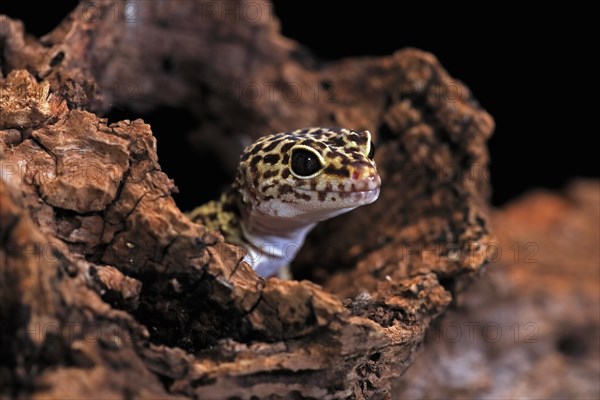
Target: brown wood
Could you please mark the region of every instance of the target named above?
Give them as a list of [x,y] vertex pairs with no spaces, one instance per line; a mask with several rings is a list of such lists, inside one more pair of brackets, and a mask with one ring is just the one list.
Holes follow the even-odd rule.
[[[487,199],[489,191],[486,143],[493,129],[493,119],[479,106],[465,86],[451,78],[431,54],[408,48],[385,58],[350,59],[323,65],[301,46],[281,36],[268,3],[264,3],[260,19],[233,18],[206,10],[212,2],[179,1],[126,3],[106,1],[82,2],[58,28],[39,40],[25,35],[22,24],[7,17],[0,18],[0,145],[2,169],[0,257],[0,394],[46,397],[240,397],[377,398],[389,396],[390,379],[401,374],[411,362],[430,322],[448,307],[454,294],[485,265],[489,240]],[[321,225],[311,236],[293,266],[296,276],[314,281],[261,280],[242,259],[242,250],[223,241],[221,236],[187,220],[170,196],[177,188],[159,166],[151,127],[140,120],[109,123],[99,115],[120,104],[144,112],[164,104],[187,109],[201,122],[191,138],[198,148],[215,152],[231,172],[244,144],[263,134],[305,126],[330,124],[373,131],[376,137],[383,190],[377,203]],[[174,128],[172,139],[186,146],[186,139]],[[205,172],[196,170],[200,186]],[[249,90],[262,87],[261,97]]]
[[394,381],[393,398],[535,398],[539,399],[562,398],[600,398],[600,304],[599,300],[600,290],[600,182],[596,179],[574,181],[559,193],[535,190],[493,212],[491,218],[498,241],[495,247],[499,250],[492,258],[488,272],[469,289],[457,297],[458,307],[444,315],[427,335],[424,350],[404,376]]

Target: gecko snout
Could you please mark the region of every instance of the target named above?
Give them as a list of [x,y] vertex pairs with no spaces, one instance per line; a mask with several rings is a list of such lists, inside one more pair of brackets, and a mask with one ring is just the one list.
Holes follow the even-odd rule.
[[355,179],[354,183],[354,187],[356,191],[368,191],[376,189],[381,186],[381,180],[378,174],[369,174],[369,175]]
[[377,172],[375,168],[370,165],[366,165],[355,169],[352,174],[352,184],[353,190],[360,191],[367,191],[375,189],[381,186],[381,179]]

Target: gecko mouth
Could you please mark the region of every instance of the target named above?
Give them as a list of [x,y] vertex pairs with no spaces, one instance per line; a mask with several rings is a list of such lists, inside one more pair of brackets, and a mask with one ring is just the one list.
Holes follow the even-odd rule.
[[381,186],[376,187],[371,189],[362,190],[340,191],[323,191],[303,189],[297,189],[300,191],[308,193],[313,193],[323,200],[330,199],[331,196],[336,196],[342,203],[346,203],[351,202],[363,204],[369,204],[375,201],[379,197]]
[[379,196],[380,192],[380,187],[377,187],[377,188],[369,190],[359,191],[350,192],[350,196],[355,199],[363,203],[368,204],[373,202],[376,201]]
[[380,187],[378,185],[378,187],[370,189],[360,190],[349,191],[337,192],[338,193],[367,193],[378,192],[380,191]]
[[314,190],[308,189],[296,188],[296,190],[308,193],[318,193],[333,194],[344,195],[348,196],[354,194],[366,194],[375,192],[379,193],[381,187],[379,186],[370,189],[358,190],[330,190],[324,191]]

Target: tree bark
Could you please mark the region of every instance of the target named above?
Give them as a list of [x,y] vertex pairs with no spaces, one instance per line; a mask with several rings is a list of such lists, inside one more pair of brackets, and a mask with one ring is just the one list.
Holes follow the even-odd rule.
[[426,335],[425,349],[404,376],[395,380],[393,394],[395,398],[441,398],[454,399],[477,398],[600,398],[600,392],[600,305],[600,247],[600,181],[591,179],[574,181],[560,193],[538,190],[529,193],[492,213],[492,220],[498,240],[490,271],[467,291],[457,296],[458,307],[444,315]]
[[[40,40],[25,35],[22,24],[7,17],[0,18],[0,150],[1,154],[0,317],[0,393],[26,397],[89,397],[378,398],[389,396],[390,382],[409,366],[430,322],[448,307],[454,295],[485,265],[489,243],[487,157],[486,144],[494,124],[463,84],[452,79],[432,55],[411,48],[389,56],[322,63],[301,46],[281,36],[269,3],[235,2],[118,2],[106,1],[82,2],[60,26]],[[152,129],[141,120],[110,123],[100,116],[115,105],[146,112],[164,104],[189,110],[199,121],[191,140],[200,148],[214,151],[231,171],[244,144],[260,135],[304,126],[333,125],[372,130],[378,144],[377,161],[384,185],[378,202],[319,226],[294,262],[295,276],[312,280],[286,281],[259,278],[244,261],[242,249],[224,242],[220,234],[188,221],[170,196],[178,189],[159,166]],[[260,18],[234,18],[209,8],[227,3],[238,10],[260,3]],[[172,140],[186,144],[174,120]]]

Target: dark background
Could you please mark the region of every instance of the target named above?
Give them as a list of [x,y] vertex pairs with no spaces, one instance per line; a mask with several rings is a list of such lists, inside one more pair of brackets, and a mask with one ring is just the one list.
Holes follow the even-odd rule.
[[[349,56],[387,55],[408,45],[434,53],[452,76],[466,83],[479,101],[496,119],[496,131],[489,144],[492,162],[490,167],[493,190],[492,204],[500,205],[533,187],[560,188],[574,176],[598,176],[597,148],[585,140],[596,132],[596,126],[584,126],[581,102],[575,90],[590,83],[585,55],[574,49],[580,38],[570,34],[564,24],[570,14],[564,10],[546,10],[543,17],[536,10],[492,9],[482,10],[477,17],[456,8],[441,9],[428,4],[419,7],[395,2],[373,1],[348,5],[341,2],[319,2],[275,0],[275,14],[280,18],[283,34],[298,41],[325,60],[334,60]],[[28,31],[40,37],[56,26],[78,2],[73,0],[56,2],[16,1],[1,1],[0,12],[24,21]],[[130,115],[125,111],[114,111],[113,117],[132,118],[141,117],[151,124],[158,139],[158,149],[162,167],[184,191],[194,177],[181,176],[181,155],[174,153],[180,150],[178,144],[161,142],[161,124],[170,112],[164,111],[148,115]]]

